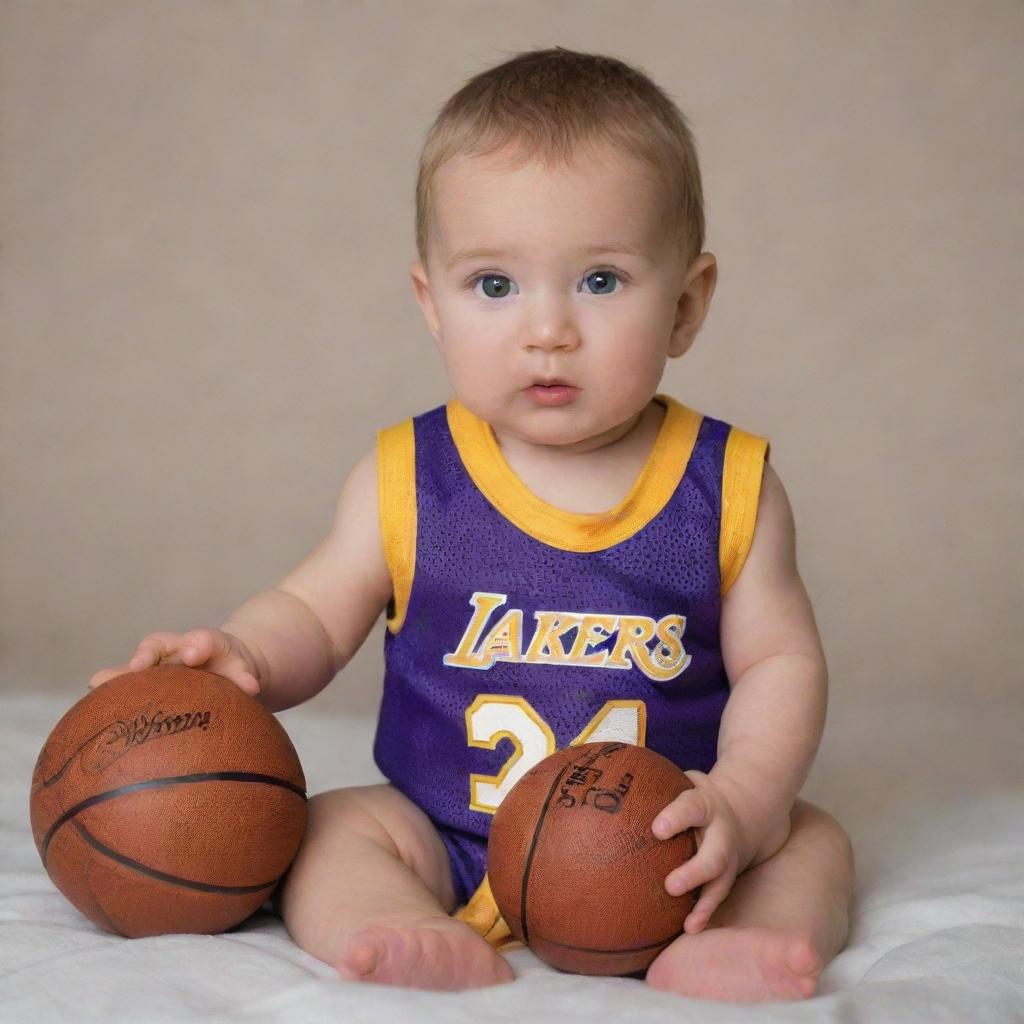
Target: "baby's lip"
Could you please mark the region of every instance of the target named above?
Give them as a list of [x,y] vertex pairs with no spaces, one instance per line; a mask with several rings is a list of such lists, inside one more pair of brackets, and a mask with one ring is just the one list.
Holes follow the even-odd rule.
[[534,379],[530,386],[534,386],[553,387],[558,386],[575,387],[567,381],[561,378],[554,377],[552,378],[538,378]]

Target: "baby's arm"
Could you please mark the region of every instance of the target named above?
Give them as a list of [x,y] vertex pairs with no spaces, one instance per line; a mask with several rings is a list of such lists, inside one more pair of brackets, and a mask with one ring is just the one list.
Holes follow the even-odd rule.
[[322,543],[275,587],[254,595],[232,614],[220,629],[196,629],[183,634],[156,632],[142,639],[130,663],[96,672],[89,683],[93,687],[125,672],[139,670],[162,661],[181,663],[223,674],[275,712],[299,704],[319,692],[356,652],[391,597],[391,582],[381,543],[377,505],[376,455],[373,449],[356,464],[341,489],[332,528]]
[[229,616],[221,629],[248,644],[257,659],[261,689],[259,700],[274,712],[305,702],[326,686],[358,650],[390,599],[393,587],[384,557],[378,515],[376,454],[373,449],[356,464],[341,489],[332,528],[321,544],[273,589],[257,594]]
[[789,813],[808,775],[823,732],[827,699],[827,667],[812,608],[796,566],[794,519],[783,485],[771,465],[766,463],[752,545],[741,573],[724,598],[721,615],[721,647],[732,690],[721,721],[717,761],[708,777],[727,791],[746,836],[745,857],[764,857],[781,847],[789,832]]
[[824,727],[827,692],[826,665],[811,606],[796,567],[794,526],[791,510],[778,474],[766,463],[751,549],[739,577],[724,597],[720,622],[720,639],[731,692],[722,716],[716,763],[708,774],[691,770],[686,773],[694,784],[658,814],[652,827],[655,835],[664,839],[688,827],[697,827],[700,844],[697,854],[667,875],[665,886],[674,896],[702,885],[701,896],[685,922],[686,933],[699,932],[728,895],[737,874],[775,854],[785,843],[790,831],[790,811],[811,767]]

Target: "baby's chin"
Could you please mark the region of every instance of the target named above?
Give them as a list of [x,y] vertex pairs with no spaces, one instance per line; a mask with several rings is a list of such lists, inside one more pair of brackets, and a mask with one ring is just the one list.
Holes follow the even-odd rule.
[[583,410],[569,407],[544,408],[538,407],[516,415],[496,416],[488,421],[500,442],[507,439],[568,454],[580,454],[601,448],[620,440],[634,424],[615,422],[612,418],[597,419]]

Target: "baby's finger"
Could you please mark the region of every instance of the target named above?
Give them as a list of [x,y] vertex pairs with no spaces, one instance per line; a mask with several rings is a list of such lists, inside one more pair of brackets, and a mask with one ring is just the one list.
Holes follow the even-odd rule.
[[703,889],[700,897],[695,906],[684,922],[684,931],[689,934],[697,933],[703,929],[714,912],[727,897],[735,881],[735,875],[726,873],[716,879]]
[[680,895],[730,873],[735,877],[736,867],[735,860],[721,844],[711,841],[702,845],[697,854],[666,876],[665,883],[666,890],[672,895]]
[[138,671],[170,660],[180,647],[181,636],[177,634],[164,632],[150,634],[142,639],[129,663],[130,671]]
[[261,690],[261,686],[248,660],[233,643],[231,638],[221,630],[197,629],[183,635],[179,656],[186,666],[199,667],[223,676],[251,696],[256,696]]
[[179,656],[184,664],[192,666],[204,665],[208,662],[214,662],[234,653],[223,633],[209,629],[193,629],[182,635]]
[[99,670],[92,675],[88,682],[88,688],[93,689],[99,686],[118,676],[128,673],[132,669],[126,664],[120,666]]
[[262,688],[256,677],[250,672],[239,669],[233,671],[226,677],[248,695],[255,697],[260,693]]
[[706,826],[709,822],[710,812],[706,796],[697,790],[688,790],[675,799],[656,816],[651,830],[658,839],[666,839],[677,834],[687,828],[697,828]]

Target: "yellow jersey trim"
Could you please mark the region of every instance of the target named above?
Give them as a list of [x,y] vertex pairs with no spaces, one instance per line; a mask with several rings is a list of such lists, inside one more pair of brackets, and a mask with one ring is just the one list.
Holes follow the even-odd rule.
[[703,417],[665,394],[655,397],[665,407],[666,413],[655,442],[643,468],[627,495],[611,510],[595,514],[567,512],[547,503],[532,493],[519,479],[506,461],[491,427],[455,398],[447,406],[448,425],[461,458],[471,478],[490,503],[507,519],[526,534],[552,547],[578,552],[592,552],[608,548],[633,536],[663,509],[685,473]]
[[466,904],[458,908],[452,916],[468,924],[496,950],[513,945],[518,946],[522,945],[511,933],[495,902],[491,889],[488,876],[485,874],[482,882]]
[[721,595],[725,594],[738,577],[748,555],[753,537],[765,462],[768,457],[768,440],[731,427],[724,453],[720,545]]
[[412,587],[416,555],[417,511],[415,476],[415,438],[412,418],[377,432],[378,507],[383,547],[393,586],[393,606],[387,619],[387,627],[393,634],[398,632],[404,623]]

